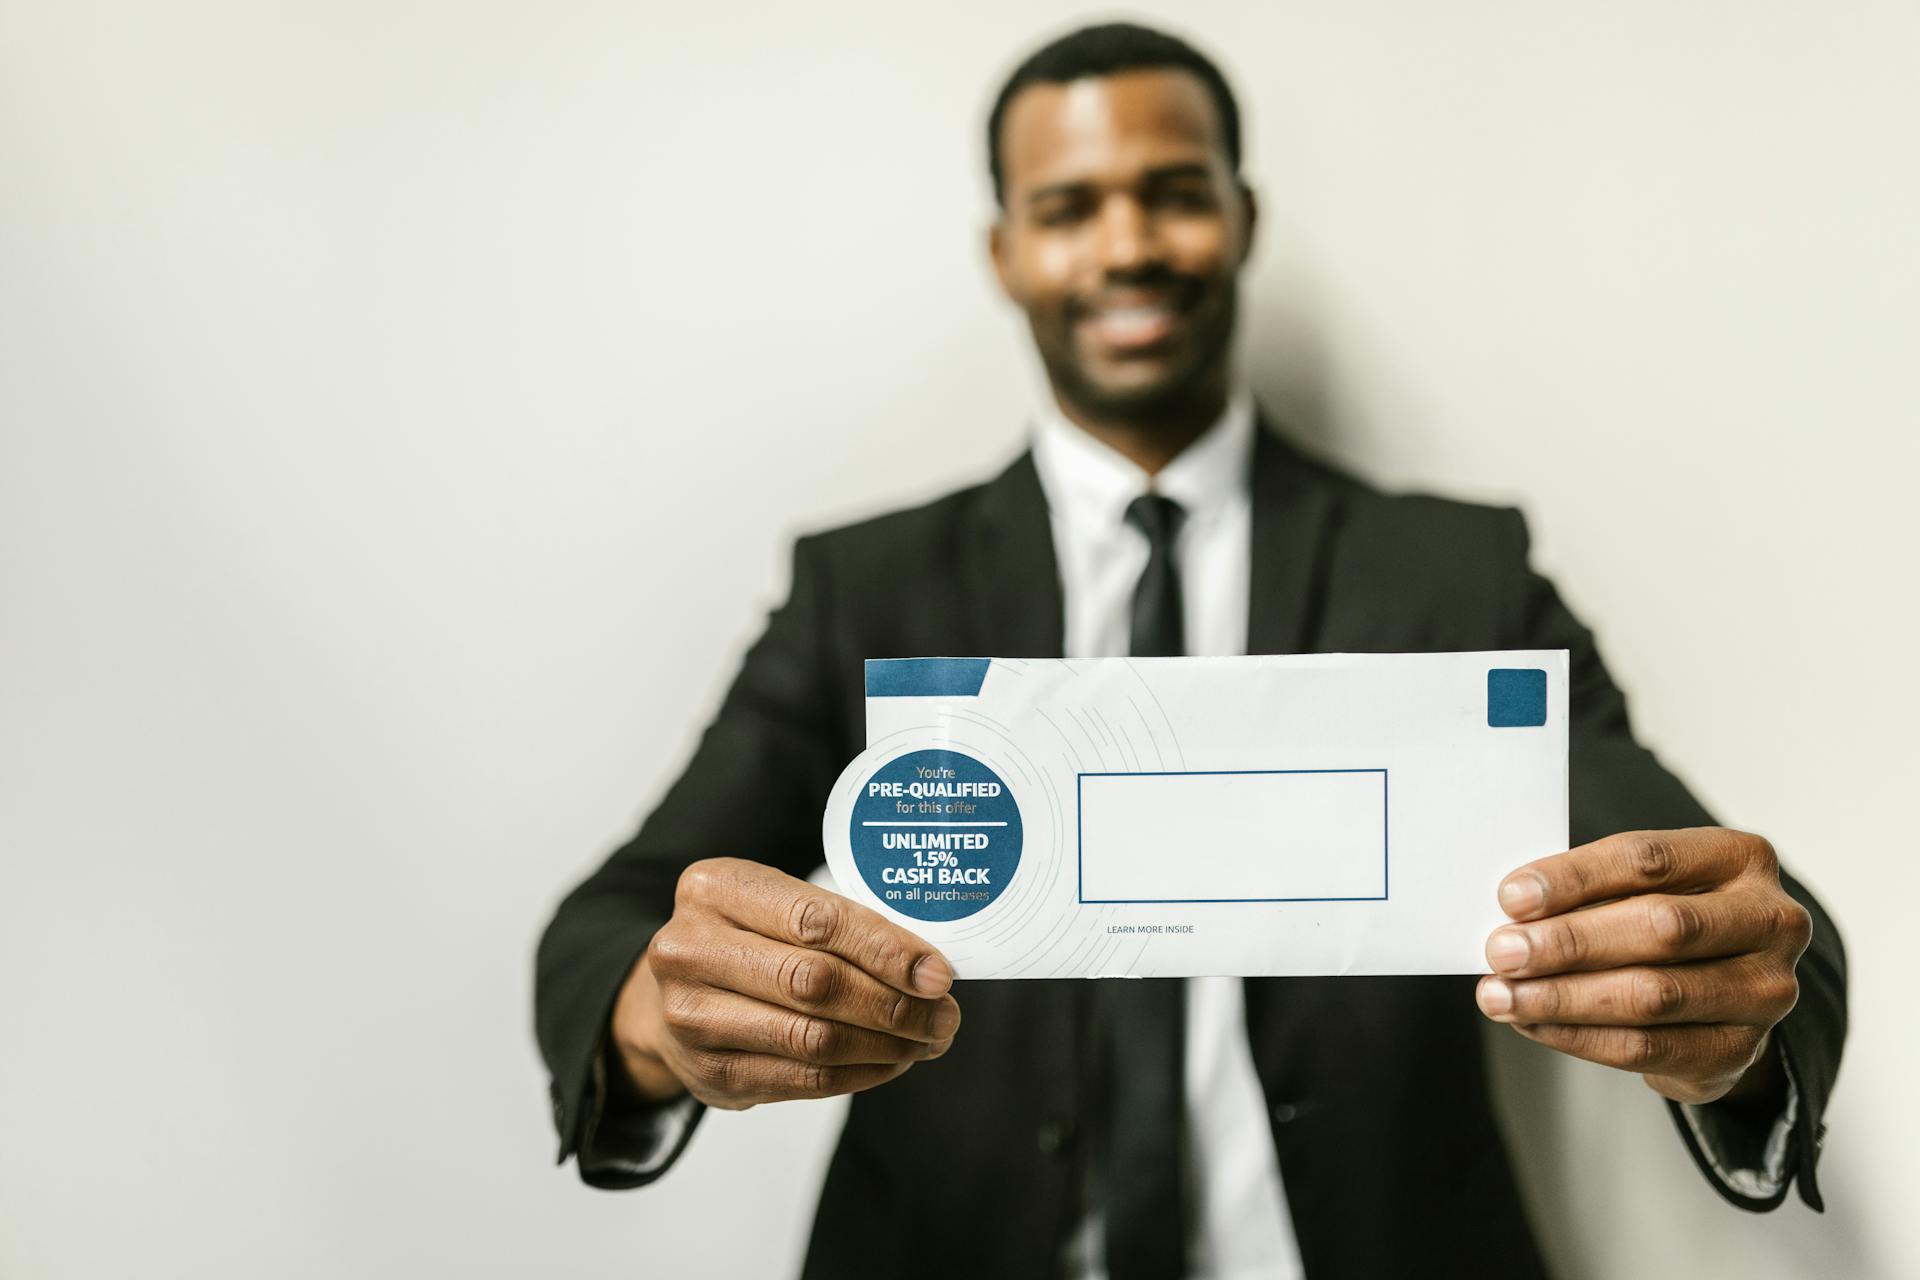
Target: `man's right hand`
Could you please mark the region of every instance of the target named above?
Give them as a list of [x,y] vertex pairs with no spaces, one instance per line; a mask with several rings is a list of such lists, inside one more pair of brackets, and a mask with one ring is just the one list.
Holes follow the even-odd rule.
[[856,1092],[893,1079],[916,1062],[945,1054],[960,1022],[950,965],[929,944],[865,907],[764,865],[740,859],[718,858],[693,863],[679,878],[674,912],[623,984],[612,1018],[612,1038],[633,1090],[647,1100],[664,1101],[686,1092],[710,1106],[740,1110],[763,1102]]

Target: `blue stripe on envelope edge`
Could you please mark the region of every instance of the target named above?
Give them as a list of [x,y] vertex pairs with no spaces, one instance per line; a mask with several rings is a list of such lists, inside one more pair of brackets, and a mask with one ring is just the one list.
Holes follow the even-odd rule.
[[991,660],[987,658],[907,658],[903,659],[869,659],[865,661],[865,692],[867,697],[977,696],[984,682]]

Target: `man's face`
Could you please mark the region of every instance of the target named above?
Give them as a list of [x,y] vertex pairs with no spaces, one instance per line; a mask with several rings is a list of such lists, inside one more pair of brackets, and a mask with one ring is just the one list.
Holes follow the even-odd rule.
[[1254,207],[1224,154],[1215,106],[1199,79],[1180,70],[1147,70],[1023,88],[1009,104],[1000,133],[1005,211],[992,229],[991,253],[1002,288],[1027,314],[1038,350],[1058,394],[1089,414],[1139,419],[1187,403],[1211,380],[1223,379],[1235,316],[1235,283],[1249,246]]

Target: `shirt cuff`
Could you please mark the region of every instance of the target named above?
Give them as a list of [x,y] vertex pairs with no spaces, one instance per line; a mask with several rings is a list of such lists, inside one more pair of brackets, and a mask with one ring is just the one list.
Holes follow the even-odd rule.
[[1788,1178],[1789,1142],[1800,1110],[1800,1092],[1790,1065],[1776,1043],[1768,1051],[1778,1055],[1787,1083],[1785,1106],[1762,1140],[1750,1113],[1743,1116],[1718,1103],[1682,1104],[1678,1108],[1706,1162],[1726,1189],[1753,1200],[1772,1200],[1781,1194]]
[[580,1143],[576,1158],[583,1176],[606,1178],[648,1178],[661,1172],[681,1149],[702,1108],[690,1094],[665,1103],[609,1109],[605,1052],[593,1056],[587,1114],[583,1121]]

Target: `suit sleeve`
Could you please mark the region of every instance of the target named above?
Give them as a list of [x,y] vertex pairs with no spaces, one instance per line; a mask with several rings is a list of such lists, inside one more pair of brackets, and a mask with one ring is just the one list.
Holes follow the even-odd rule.
[[[1829,914],[1805,887],[1783,869],[1782,885],[1813,917],[1813,938],[1797,969],[1801,997],[1793,1011],[1775,1028],[1773,1040],[1792,1084],[1784,1110],[1758,1111],[1717,1103],[1686,1112],[1675,1102],[1668,1105],[1687,1149],[1715,1189],[1731,1203],[1756,1212],[1778,1207],[1796,1177],[1803,1201],[1816,1210],[1824,1209],[1815,1170],[1826,1127],[1822,1119],[1833,1088],[1847,1029],[1845,956],[1841,938]],[[1571,838],[1576,846],[1621,831],[1719,824],[1666,767],[1634,738],[1624,696],[1604,668],[1590,631],[1565,606],[1551,582],[1527,566],[1529,539],[1522,514],[1506,510],[1510,562],[1519,564],[1513,610],[1519,647],[1568,650],[1570,675],[1569,780]],[[1777,1165],[1786,1175],[1776,1179],[1729,1176],[1765,1163]]]
[[688,864],[714,855],[750,858],[803,877],[820,861],[819,814],[837,768],[834,687],[826,659],[827,579],[817,540],[804,538],[795,545],[791,593],[753,645],[683,773],[632,838],[562,900],[543,935],[536,955],[535,1022],[538,1044],[551,1075],[550,1096],[561,1161],[576,1154],[583,1179],[598,1187],[638,1186],[657,1178],[677,1159],[700,1116],[697,1104],[615,1113],[608,1110],[604,1060],[609,1019],[620,985],[672,911],[677,881]]

